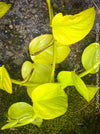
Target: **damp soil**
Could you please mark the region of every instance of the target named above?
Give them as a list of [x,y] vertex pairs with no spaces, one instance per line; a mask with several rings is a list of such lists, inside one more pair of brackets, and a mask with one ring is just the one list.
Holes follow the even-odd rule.
[[[5,65],[11,77],[12,78],[21,80],[22,79],[20,70],[22,65],[25,60],[31,60],[29,54],[28,47],[31,40],[36,37],[42,34],[51,33],[51,29],[49,26],[49,18],[47,5],[45,0],[2,0],[2,1],[13,4],[11,8],[4,17],[0,19],[0,66]],[[69,104],[68,111],[62,116],[53,120],[48,120],[44,121],[40,128],[30,124],[19,128],[15,128],[2,131],[0,129],[0,134],[57,134],[99,134],[100,130],[100,111],[96,107],[96,97],[91,101],[89,105],[87,103],[77,92],[73,87],[68,87],[66,90],[69,100]],[[77,72],[84,71],[83,67],[81,63],[81,56],[83,51],[90,43],[95,42],[96,38],[95,24],[98,23],[100,24],[100,12],[96,8],[96,12],[97,12],[94,26],[90,33],[82,40],[75,44],[71,45],[71,52],[65,61],[62,62],[56,70],[56,74],[62,70],[71,71],[76,70]],[[23,101],[31,104],[31,99],[27,96],[26,87],[20,87],[13,84],[13,93],[14,94],[10,95],[0,89],[0,127],[6,124],[7,116],[7,111],[10,105],[14,104],[12,103]],[[84,10],[92,6],[94,4],[89,0],[52,0],[52,5],[54,9],[54,13],[62,12],[64,14],[74,14]],[[85,77],[82,79],[88,84],[96,84],[96,75],[89,75]],[[98,7],[100,7],[100,0],[94,0]]]

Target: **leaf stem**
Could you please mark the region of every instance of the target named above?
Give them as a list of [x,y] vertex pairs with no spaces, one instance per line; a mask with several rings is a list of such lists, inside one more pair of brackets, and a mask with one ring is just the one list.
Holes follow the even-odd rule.
[[31,82],[23,83],[23,85],[22,84],[23,81],[15,80],[16,79],[11,79],[11,82],[18,85],[26,86],[36,86],[40,84],[41,83],[33,83]]
[[54,43],[53,48],[53,58],[52,71],[51,73],[50,82],[54,82],[54,75],[55,71],[56,59],[56,43]]
[[80,74],[79,73],[79,77],[82,77],[88,74],[95,69],[100,65],[100,58],[99,61],[96,62],[93,67],[88,70],[87,70],[84,72]]

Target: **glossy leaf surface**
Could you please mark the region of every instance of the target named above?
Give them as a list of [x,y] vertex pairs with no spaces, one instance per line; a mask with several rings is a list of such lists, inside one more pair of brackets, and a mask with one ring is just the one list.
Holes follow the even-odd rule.
[[34,70],[30,79],[30,81],[36,82],[39,83],[44,83],[49,82],[51,73],[51,65],[49,64],[42,64],[34,63]]
[[3,126],[2,129],[8,129],[9,128],[22,126],[33,122],[34,121],[34,117],[35,115],[33,109],[34,108],[30,105],[24,102],[16,102],[18,103],[14,103],[13,106],[12,104],[8,111],[8,118],[10,122]]
[[29,124],[33,122],[33,118],[28,118],[30,119],[26,119],[22,121],[20,121],[12,127],[15,127],[13,128],[23,126]]
[[80,94],[81,95],[85,98],[88,102],[91,101],[92,97],[93,98],[97,91],[97,87],[86,86],[82,79],[76,74],[74,73],[76,72],[70,71],[72,72],[66,71],[62,71],[58,74],[57,79],[60,84],[61,84],[61,88],[63,89],[68,86],[75,86],[75,87]]
[[[85,69],[88,70],[93,67],[96,62],[100,61],[100,44],[96,43],[94,43],[90,44],[88,47],[87,46],[83,52],[82,57],[82,63]],[[89,73],[95,73],[99,70],[100,66],[100,65],[95,69],[94,67],[94,70]]]
[[74,85],[72,77],[72,72],[70,71],[62,71],[58,74],[57,79],[60,84],[61,82],[61,88],[64,89],[65,87]]
[[89,33],[93,26],[95,18],[95,11],[93,6],[92,8],[90,8],[79,13],[74,15],[67,15],[63,16],[62,13],[58,13],[58,14],[54,16],[52,23],[52,29],[54,38],[59,42],[64,45],[70,45],[77,42],[81,40]]
[[92,86],[87,85],[89,86],[87,86],[89,93],[89,101],[91,101],[95,95],[98,89],[98,87]]
[[75,87],[80,94],[89,102],[89,92],[85,84],[81,78],[73,72],[72,78],[73,80],[73,84],[74,82]]
[[61,89],[60,84],[54,83],[47,83],[42,85],[41,85],[34,89],[32,93],[33,108],[36,115],[41,118],[44,119],[52,119],[62,115],[66,112],[68,105],[67,99],[67,95],[65,94],[64,90]]
[[25,61],[22,66],[21,71],[21,72],[23,79],[26,79],[30,74],[33,68],[33,63],[29,61]]
[[37,117],[34,119],[33,118],[25,119],[20,121],[15,125],[14,126],[14,127],[18,127],[26,125],[31,123],[39,127],[40,127],[43,121],[41,118]]
[[12,104],[8,111],[8,116],[9,120],[17,120],[15,119],[19,120],[25,118],[23,119],[27,118],[25,119],[33,117],[34,115],[33,107],[30,105],[24,102],[16,102],[18,103],[14,103],[13,106]]
[[11,4],[7,4],[4,2],[0,2],[0,18],[4,16],[11,6]]
[[20,122],[13,127],[16,127],[23,126],[28,124],[31,123],[39,127],[40,127],[43,121],[41,118],[37,117],[34,118],[36,119],[31,118],[27,119],[23,119],[19,121]]
[[32,86],[27,87],[27,93],[31,99],[32,96],[32,93],[34,89],[38,86],[40,85],[38,83],[37,85],[30,87]]
[[52,45],[53,41],[53,36],[50,34],[45,34],[40,36],[39,36],[35,38],[31,41],[29,45],[29,49],[30,55],[35,55],[40,52],[47,47],[51,45]]
[[3,131],[5,129],[18,127],[23,126],[29,124],[33,122],[33,119],[31,118],[29,119],[24,120],[24,122],[19,122],[18,120],[14,120],[8,123],[1,128]]
[[0,89],[4,90],[9,93],[11,94],[12,92],[12,85],[11,80],[7,71],[5,67],[3,66],[1,67],[0,68]]
[[2,130],[12,128],[18,123],[18,120],[14,120],[10,122],[5,125],[0,129]]
[[24,119],[20,121],[16,120],[14,120],[8,123],[1,128],[3,131],[5,129],[18,127],[26,125],[30,123],[31,123],[38,126],[39,127],[40,127],[43,121],[41,118],[37,117],[36,118],[36,119],[31,118],[27,119]]
[[[50,47],[46,49],[46,50],[35,56],[31,56],[31,59],[36,63],[45,63],[52,64],[53,62],[53,46]],[[69,46],[62,46],[60,43],[56,42],[55,41],[56,45],[56,63],[60,63],[65,60],[65,59],[68,55],[70,53],[70,49]]]
[[32,69],[33,67],[34,69],[29,80],[30,81],[36,83],[44,83],[49,82],[50,77],[51,73],[51,65],[50,64],[46,64],[32,63],[28,61],[24,62],[24,64],[22,65],[22,69],[21,70],[22,76],[24,79],[27,78],[30,73],[31,73]]

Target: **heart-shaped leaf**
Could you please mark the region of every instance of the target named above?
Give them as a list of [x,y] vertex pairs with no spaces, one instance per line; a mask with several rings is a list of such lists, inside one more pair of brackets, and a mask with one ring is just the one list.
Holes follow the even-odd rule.
[[8,116],[9,120],[13,121],[11,120],[17,120],[30,118],[34,116],[34,114],[33,107],[30,105],[24,102],[16,102],[18,103],[14,103],[13,106],[12,104],[8,111]]
[[[100,44],[98,43],[93,43],[91,44],[87,47],[85,49],[82,55],[82,63],[85,69],[88,70],[94,66],[96,62],[100,61]],[[98,71],[100,67],[100,63],[99,66],[93,69],[90,73],[94,74],[94,73],[98,72]]]
[[4,2],[0,2],[0,18],[4,16],[11,6],[11,4],[7,4]]
[[4,90],[9,93],[11,94],[12,92],[12,85],[11,80],[7,71],[5,67],[3,66],[1,67],[0,68],[0,89]]
[[75,86],[75,87],[77,90],[88,102],[91,101],[92,97],[93,98],[97,91],[97,87],[86,86],[82,79],[76,74],[74,73],[76,72],[70,71],[72,72],[66,71],[62,71],[58,74],[57,79],[60,84],[61,84],[61,88],[63,89],[68,86]]
[[58,14],[54,16],[52,23],[52,29],[54,38],[59,42],[64,45],[70,45],[77,42],[81,40],[89,33],[93,26],[95,18],[95,11],[93,6],[92,8],[90,8],[79,13],[74,15],[67,15],[63,16],[62,13],[58,13]]
[[41,118],[44,119],[52,119],[62,115],[66,112],[68,105],[67,99],[67,95],[65,94],[64,90],[61,89],[60,84],[56,83],[45,83],[47,84],[43,84],[35,88],[32,93],[33,108],[36,115]]
[[3,126],[2,129],[3,130],[4,129],[8,129],[9,128],[22,126],[33,122],[34,120],[35,115],[33,109],[34,108],[30,105],[24,102],[16,102],[18,103],[13,103],[15,104],[11,105],[8,111],[8,118],[10,122]]
[[46,34],[39,36],[35,38],[31,41],[29,45],[29,49],[30,55],[36,55],[36,54],[41,52],[42,50],[51,45],[52,45],[53,41],[53,36],[50,34]]
[[[31,59],[36,63],[41,63],[41,64],[45,63],[52,64],[53,62],[53,46],[52,46],[48,48],[39,54],[35,56],[31,56]],[[60,43],[56,42],[55,41],[56,47],[56,63],[59,63],[65,60],[65,59],[68,55],[70,53],[70,49],[69,46],[62,46]]]

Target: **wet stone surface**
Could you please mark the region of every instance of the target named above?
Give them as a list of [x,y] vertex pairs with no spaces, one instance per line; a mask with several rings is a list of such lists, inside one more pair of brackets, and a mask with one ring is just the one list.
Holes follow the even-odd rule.
[[17,0],[15,1],[8,1],[13,4],[12,5],[11,9],[8,12],[0,21],[0,63],[3,64],[7,64],[7,63],[9,60],[13,62],[18,65],[21,65],[23,61],[26,57],[29,57],[28,48],[29,42],[35,37],[42,34],[46,33],[51,32],[48,27],[49,21],[46,3],[40,0],[34,0],[30,1],[26,0]]
[[[11,8],[4,17],[0,19],[0,65],[9,63],[9,65],[13,63],[17,65],[15,66],[20,66],[23,62],[24,60],[29,59],[30,59],[28,50],[28,46],[31,40],[37,36],[43,34],[47,33],[51,33],[51,29],[49,26],[49,20],[47,4],[46,4],[45,0],[13,0],[1,0],[8,3],[12,3],[12,7]],[[86,1],[80,0],[71,0],[73,1],[65,0],[52,0],[52,5],[54,9],[54,13],[62,12],[64,14],[74,14],[86,9],[92,6],[94,4],[89,0],[84,0]],[[77,71],[80,67],[80,53],[81,53],[83,49],[80,50],[80,48],[85,48],[84,45],[84,44],[88,45],[88,44],[87,40],[95,40],[95,24],[94,27],[92,31],[92,36],[85,38],[82,43],[82,41],[71,46],[72,51],[69,56],[68,60],[64,61],[61,65],[63,67],[67,67],[68,66],[70,67],[66,69],[71,69],[76,68]],[[100,17],[99,16],[100,14],[97,14],[96,18],[96,22],[99,21]],[[100,3],[100,2],[95,0],[96,3],[99,7]],[[93,41],[89,41],[90,44]],[[94,35],[93,33],[94,31]]]
[[[13,0],[1,0],[8,3],[12,3],[12,7],[11,8],[4,17],[0,19],[0,64],[5,64],[11,63],[11,65],[15,64],[17,66],[21,66],[23,62],[27,59],[30,59],[28,50],[28,46],[31,40],[37,36],[43,34],[47,33],[51,33],[51,29],[49,26],[49,20],[47,4],[46,4],[45,0]],[[65,0],[52,0],[52,5],[54,9],[54,13],[62,12],[64,14],[74,14],[86,9],[92,6],[94,4],[89,0],[84,0],[86,1],[80,0],[71,0],[73,1]],[[64,61],[60,66],[68,69],[72,69],[76,68],[76,70],[80,69],[81,60],[80,57],[80,53],[82,53],[84,46],[88,45],[88,43],[91,43],[93,39],[95,42],[95,24],[91,35],[89,34],[87,38],[83,39],[84,40],[71,46],[72,51],[66,61]],[[100,15],[99,12],[96,16],[96,22],[100,20]],[[97,0],[95,0],[96,3],[99,7],[100,3],[98,0]],[[89,40],[91,41],[86,41]]]

